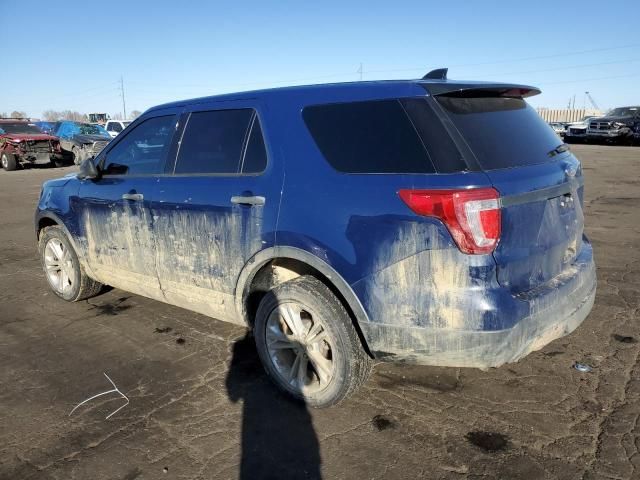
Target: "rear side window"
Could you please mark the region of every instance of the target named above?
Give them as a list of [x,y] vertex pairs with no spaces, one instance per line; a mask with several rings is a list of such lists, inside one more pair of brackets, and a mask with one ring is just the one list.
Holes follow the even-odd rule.
[[304,107],[303,118],[315,142],[329,164],[338,171],[348,173],[434,173],[435,169],[425,148],[412,123],[399,100],[374,101],[319,105]]
[[472,98],[437,96],[436,99],[443,108],[475,154],[482,168],[486,170],[517,167],[552,162],[550,153],[562,143],[554,132],[524,100],[519,98],[491,97],[472,97]]
[[[246,166],[244,172],[251,168],[251,173],[257,173],[263,171],[266,164],[266,155],[259,122],[253,109],[238,109],[236,110],[222,110],[198,112],[191,113],[187,121],[178,152],[175,169],[175,174],[237,174],[243,172],[243,159]],[[250,154],[249,159],[245,156]]]

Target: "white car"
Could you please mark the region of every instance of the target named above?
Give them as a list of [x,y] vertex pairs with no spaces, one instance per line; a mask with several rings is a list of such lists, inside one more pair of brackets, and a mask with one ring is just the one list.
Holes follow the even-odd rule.
[[594,116],[584,116],[580,121],[576,122],[569,123],[566,128],[564,139],[566,143],[577,142],[581,142],[586,141],[587,137],[587,133],[588,123],[591,118],[594,118]]
[[111,137],[114,138],[128,126],[132,121],[110,120],[105,123],[105,128]]

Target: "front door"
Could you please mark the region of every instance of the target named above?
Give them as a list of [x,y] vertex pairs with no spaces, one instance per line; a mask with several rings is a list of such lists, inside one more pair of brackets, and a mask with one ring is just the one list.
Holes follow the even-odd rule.
[[155,263],[156,253],[151,205],[158,186],[159,176],[164,173],[165,160],[177,125],[177,112],[165,111],[143,119],[125,135],[113,141],[96,160],[101,172],[100,179],[82,181],[76,205],[87,261],[92,272],[100,282],[153,298],[162,299]]
[[267,153],[265,113],[258,104],[250,101],[236,101],[197,106],[186,112],[183,117],[184,129],[180,134],[175,163],[168,170],[168,175],[160,179],[157,198],[152,207],[155,223],[158,254],[157,265],[162,291],[169,302],[226,321],[241,322],[235,310],[234,293],[240,271],[251,257],[260,250],[273,245],[282,179],[281,163],[273,161],[273,155]]

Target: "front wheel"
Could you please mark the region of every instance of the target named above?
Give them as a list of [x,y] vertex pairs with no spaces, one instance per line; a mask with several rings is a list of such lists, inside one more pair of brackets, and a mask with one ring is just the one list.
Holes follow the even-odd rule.
[[256,315],[255,336],[258,353],[267,373],[281,390],[311,406],[321,408],[337,404],[352,393],[365,382],[371,372],[372,361],[364,350],[350,317],[342,304],[329,288],[313,276],[302,276],[277,286],[267,293],[261,301]]
[[52,156],[51,155],[50,160],[51,165],[57,168],[59,168],[65,166],[66,162],[65,162],[64,158],[56,157],[57,156]]
[[15,171],[18,167],[18,163],[14,154],[7,153],[3,152],[0,158],[1,163],[3,168],[7,171]]
[[73,302],[83,300],[96,295],[103,286],[86,275],[76,253],[63,229],[57,225],[44,228],[40,235],[39,242],[39,248],[43,269],[50,287],[56,295],[67,301]]

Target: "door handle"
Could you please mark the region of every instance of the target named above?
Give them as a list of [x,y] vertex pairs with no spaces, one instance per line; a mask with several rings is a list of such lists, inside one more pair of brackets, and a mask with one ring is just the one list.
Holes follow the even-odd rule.
[[137,193],[126,193],[122,195],[122,199],[124,200],[137,201],[143,201],[144,197],[143,194]]
[[264,196],[231,196],[231,203],[234,204],[254,206],[263,206],[266,200]]

